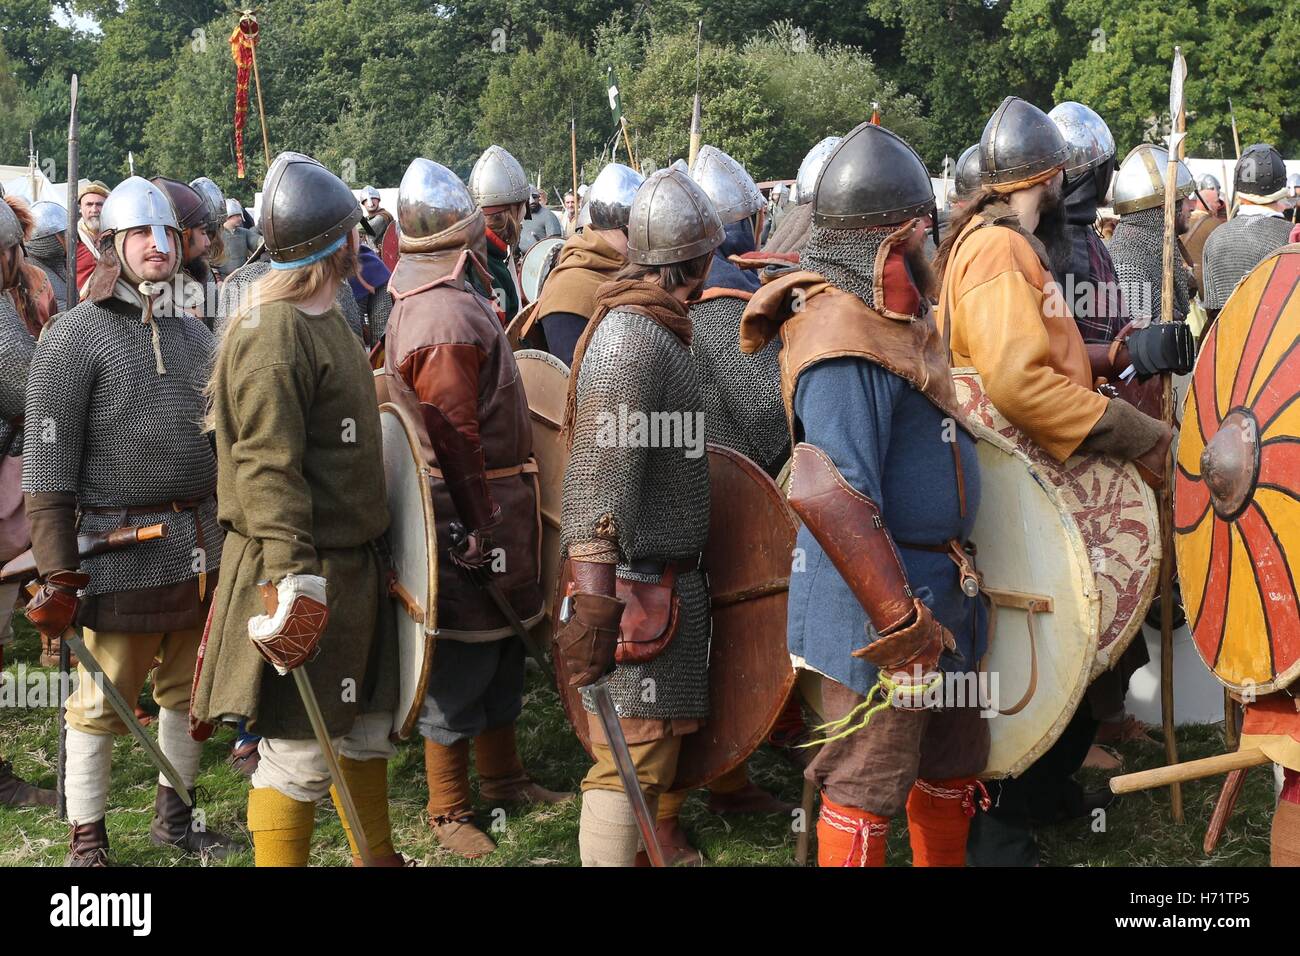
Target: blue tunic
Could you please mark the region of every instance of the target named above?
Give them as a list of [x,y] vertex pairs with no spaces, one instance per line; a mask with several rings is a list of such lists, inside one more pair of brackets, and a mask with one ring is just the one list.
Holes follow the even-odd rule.
[[[848,483],[875,502],[894,541],[939,545],[953,538],[968,539],[981,495],[975,440],[904,379],[862,358],[835,358],[806,369],[798,379],[794,401],[796,440],[816,445],[830,457]],[[875,685],[876,668],[850,653],[868,643],[866,613],[808,529],[800,527],[791,578],[788,613],[788,647],[812,667],[864,696]],[[942,669],[949,672],[973,670],[986,642],[984,615],[977,599],[967,598],[961,590],[958,570],[948,555],[898,547],[913,591],[954,635],[958,650],[941,658]],[[950,442],[956,439],[961,454],[967,504],[966,519],[960,518],[954,463]]]

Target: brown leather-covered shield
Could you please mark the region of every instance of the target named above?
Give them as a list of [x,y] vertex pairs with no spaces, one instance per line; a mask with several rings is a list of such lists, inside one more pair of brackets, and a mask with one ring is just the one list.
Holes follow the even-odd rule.
[[411,734],[423,704],[433,657],[436,631],[437,573],[436,535],[428,469],[421,458],[417,427],[397,405],[381,404],[380,411],[386,488],[391,519],[387,540],[394,579],[389,589],[394,601],[398,642],[399,684],[392,735],[403,740]]
[[382,238],[379,251],[380,257],[390,272],[395,269],[399,258],[399,232],[396,222],[390,222]]
[[1300,676],[1300,605],[1294,563],[1300,561],[1300,314],[1300,245],[1289,245],[1269,256],[1239,283],[1202,343],[1183,410],[1176,460],[1173,521],[1182,595],[1195,647],[1217,680],[1243,694],[1264,694],[1291,686]]
[[546,603],[544,619],[532,629],[542,646],[549,644],[553,601],[560,575],[560,528],[563,480],[568,458],[568,451],[562,439],[563,419],[569,380],[568,368],[557,358],[547,353],[534,350],[524,350],[514,353],[528,401],[532,426],[533,452],[539,467],[538,479],[542,522],[541,584]]
[[[672,790],[686,790],[702,786],[743,764],[770,732],[796,681],[786,645],[786,614],[791,563],[797,527],[796,519],[775,483],[760,467],[736,451],[710,444],[708,448],[711,505],[709,538],[702,558],[710,589],[712,630],[709,658],[710,717],[699,731],[685,737]],[[577,692],[562,683],[561,694],[566,713],[585,749],[591,753],[588,720]]]

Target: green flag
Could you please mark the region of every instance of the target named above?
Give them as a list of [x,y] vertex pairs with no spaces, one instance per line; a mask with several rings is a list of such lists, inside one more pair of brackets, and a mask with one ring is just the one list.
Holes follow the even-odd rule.
[[607,68],[607,89],[609,102],[615,124],[620,124],[622,115],[621,100],[621,96],[617,81],[611,66]]

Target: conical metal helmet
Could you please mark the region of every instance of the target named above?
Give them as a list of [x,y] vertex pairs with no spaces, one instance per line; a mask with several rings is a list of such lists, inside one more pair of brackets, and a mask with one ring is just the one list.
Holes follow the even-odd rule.
[[198,177],[190,182],[189,186],[202,197],[207,204],[208,208],[207,226],[209,230],[213,232],[220,227],[225,217],[225,200],[220,188],[213,180],[207,177]]
[[981,188],[979,160],[979,144],[973,144],[965,149],[960,155],[956,163],[954,179],[954,187],[956,198],[960,201],[965,201],[973,197]]
[[477,207],[465,185],[456,174],[442,164],[418,156],[408,167],[399,185],[397,219],[401,236],[422,239],[438,234],[475,214]]
[[529,184],[522,166],[507,150],[495,144],[488,147],[476,162],[471,172],[468,183],[469,192],[476,204],[482,208],[528,202],[529,194]]
[[653,173],[637,191],[629,217],[627,258],[631,262],[644,265],[665,265],[687,261],[711,252],[723,243],[725,236],[724,227],[707,194],[686,174],[674,168]]
[[936,204],[933,187],[929,174],[918,154],[902,139],[884,127],[866,121],[847,134],[829,156],[816,183],[813,200],[813,225],[832,229],[852,229],[901,223],[933,211]]
[[209,212],[207,203],[201,195],[186,183],[162,177],[154,177],[149,181],[164,191],[168,196],[176,213],[176,218],[182,230],[201,226],[206,227]]
[[1066,143],[1069,151],[1065,169],[1067,176],[1074,177],[1086,171],[1097,167],[1115,155],[1116,145],[1108,126],[1096,112],[1086,105],[1073,101],[1065,101],[1053,107],[1048,116],[1053,120]]
[[261,226],[265,245],[274,263],[307,265],[337,248],[339,243],[355,226],[362,216],[362,210],[352,191],[345,183],[316,160],[304,154],[286,151],[277,156],[267,174],[263,191]]
[[[1165,148],[1152,144],[1141,144],[1130,151],[1121,164],[1112,184],[1111,205],[1117,215],[1123,215],[1163,205],[1165,198],[1165,186],[1169,153]],[[1179,198],[1190,196],[1195,186],[1190,170],[1179,161],[1175,188]]]
[[821,140],[811,148],[802,160],[796,176],[793,199],[795,204],[801,205],[812,201],[818,177],[828,158],[844,137],[830,136]]
[[1287,171],[1281,154],[1271,145],[1258,143],[1248,147],[1243,151],[1234,171],[1234,196],[1239,194],[1260,199],[1265,202],[1275,201],[1285,195]]
[[33,231],[30,239],[34,240],[65,232],[68,226],[68,212],[60,203],[49,201],[42,201],[34,204],[31,208],[34,224]]
[[[638,190],[645,180],[644,176],[627,166],[619,163],[610,163],[601,170],[588,189],[584,206],[579,218],[579,225],[591,225],[598,230],[611,230],[627,228],[632,204]],[[587,223],[580,221],[584,213],[588,218]]]
[[997,186],[1013,186],[1030,181],[1054,169],[1065,165],[1069,157],[1069,148],[1054,122],[1039,108],[1018,97],[1007,96],[985,125],[980,142],[981,183]]
[[181,231],[172,202],[163,190],[149,181],[139,176],[131,176],[112,190],[104,202],[101,213],[101,233],[122,232],[135,228],[145,226],[151,227],[155,244],[160,253],[168,254],[171,250],[171,242],[167,234],[167,229]]
[[0,250],[7,250],[13,246],[21,244],[24,240],[23,230],[16,214],[10,206],[8,202],[0,197]]
[[690,174],[692,178],[710,198],[724,226],[751,217],[764,207],[764,199],[757,185],[740,163],[720,149],[707,144],[700,147]]

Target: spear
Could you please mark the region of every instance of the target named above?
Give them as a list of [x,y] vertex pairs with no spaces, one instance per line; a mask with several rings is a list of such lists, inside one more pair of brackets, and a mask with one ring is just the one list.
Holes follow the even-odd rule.
[[[1241,153],[1240,142],[1237,123],[1235,117],[1235,111],[1230,97],[1228,101],[1230,113],[1230,118],[1236,157],[1236,162],[1240,163]],[[1228,218],[1232,218],[1235,212],[1236,207],[1235,184],[1232,190],[1232,201],[1229,205],[1228,212]],[[1225,175],[1225,189],[1227,186]]]
[[700,67],[702,32],[702,19],[697,22],[697,37],[696,78],[689,146],[688,167],[693,167],[702,142],[700,82]]
[[[1173,601],[1172,562],[1173,550],[1172,491],[1174,480],[1173,465],[1171,456],[1165,461],[1165,479],[1159,502],[1163,558],[1160,570],[1161,647],[1161,706],[1167,765],[1179,762],[1174,720],[1173,655]],[[1170,83],[1171,132],[1169,137],[1164,200],[1164,227],[1161,323],[1173,322],[1177,187],[1185,134],[1185,110],[1184,87],[1187,69],[1180,47],[1176,45]],[[1165,372],[1162,376],[1162,415],[1164,422],[1172,427],[1174,413],[1171,375]],[[1174,821],[1181,824],[1184,820],[1181,786],[1176,781],[1170,786],[1171,808]]]
[[578,194],[578,171],[576,155],[576,116],[571,115],[571,150],[573,194],[574,200],[574,219],[575,225],[578,212],[579,197]]

